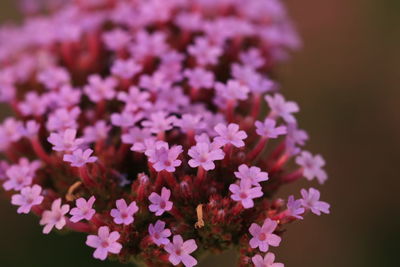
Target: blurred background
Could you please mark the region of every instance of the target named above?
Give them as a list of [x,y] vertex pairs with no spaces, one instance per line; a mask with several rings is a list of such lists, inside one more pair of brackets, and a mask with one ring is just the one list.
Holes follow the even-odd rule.
[[[310,214],[303,222],[291,224],[279,248],[275,249],[277,259],[288,267],[338,267],[399,266],[398,254],[400,238],[400,170],[399,166],[400,132],[400,0],[304,0],[300,1],[286,0],[288,8],[304,40],[304,48],[294,55],[293,59],[279,69],[286,98],[299,102],[302,111],[299,115],[300,126],[309,132],[311,139],[307,148],[314,153],[321,153],[325,157],[330,178],[322,189],[322,199],[332,204],[331,215],[318,217]],[[21,267],[74,266],[78,267],[105,266],[123,266],[116,263],[95,261],[91,259],[92,250],[84,245],[85,236],[79,234],[59,235],[54,233],[47,236],[42,235],[37,218],[17,215],[14,207],[2,199],[0,205],[2,235],[0,239],[0,267]],[[0,0],[0,22],[17,18],[13,0]],[[224,259],[206,261],[202,266],[235,266],[232,255],[227,255]],[[292,186],[284,191],[297,193],[302,186],[318,186],[305,182]]]

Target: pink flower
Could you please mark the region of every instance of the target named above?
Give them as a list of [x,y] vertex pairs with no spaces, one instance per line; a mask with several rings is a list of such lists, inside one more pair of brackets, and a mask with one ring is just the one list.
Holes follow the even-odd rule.
[[182,146],[172,146],[170,149],[168,143],[161,141],[156,143],[152,149],[147,150],[145,154],[148,156],[148,160],[152,163],[155,170],[159,172],[163,170],[170,172],[174,172],[176,167],[181,165],[182,161],[177,159],[179,155],[183,152]]
[[267,138],[276,138],[280,135],[285,135],[287,132],[287,127],[283,126],[276,127],[276,121],[272,119],[267,118],[263,121],[265,122],[256,121],[255,123],[256,129],[256,133],[261,136]]
[[128,128],[132,126],[137,122],[143,118],[143,114],[141,113],[131,114],[133,113],[128,112],[124,111],[126,112],[118,113],[113,113],[111,116],[111,123],[116,126],[118,126],[122,128]]
[[219,96],[226,100],[246,100],[248,96],[249,91],[250,91],[248,87],[241,84],[237,81],[233,80],[229,80],[226,85],[222,83],[218,82],[216,83],[215,88],[216,91]]
[[78,127],[77,120],[81,112],[80,108],[79,107],[75,107],[70,110],[68,110],[64,108],[58,109],[50,115],[48,120],[46,124],[46,128],[50,131],[61,131],[65,130],[69,128],[75,129]]
[[249,231],[252,235],[253,236],[249,243],[251,247],[251,248],[255,248],[259,247],[260,251],[264,252],[268,251],[269,245],[276,247],[280,245],[281,239],[278,235],[273,234],[277,226],[277,222],[267,218],[261,227],[258,224],[254,223],[250,225]]
[[154,243],[158,246],[165,245],[169,243],[170,243],[170,241],[167,237],[171,236],[171,232],[169,229],[165,229],[165,222],[164,222],[160,220],[156,220],[158,221],[154,224],[156,225],[150,224],[149,223],[148,231],[151,238]]
[[296,120],[292,114],[298,112],[299,110],[297,103],[290,101],[286,102],[285,98],[281,95],[276,93],[273,97],[269,95],[265,96],[265,100],[267,101],[270,108],[273,116],[277,116],[281,117],[288,123],[294,123]]
[[189,165],[194,168],[200,166],[205,170],[213,170],[215,167],[214,161],[217,160],[221,160],[223,159],[225,155],[223,151],[219,148],[213,148],[212,145],[204,142],[198,142],[197,144],[189,149],[188,154],[188,155],[193,158],[188,161]]
[[98,75],[94,74],[88,77],[89,85],[84,87],[84,91],[88,97],[89,97],[92,102],[97,102],[101,100],[109,100],[114,98],[116,93],[114,88],[118,85],[117,84],[116,80],[112,77],[110,77],[103,79]]
[[122,248],[122,245],[116,241],[120,238],[120,234],[116,231],[110,232],[109,226],[103,226],[98,229],[98,235],[90,235],[87,237],[86,244],[88,246],[96,249],[93,254],[93,257],[100,260],[105,260],[109,253],[115,254],[119,254]]
[[244,179],[240,181],[240,186],[236,184],[230,184],[229,189],[232,193],[231,198],[235,201],[240,201],[243,207],[246,209],[254,207],[254,203],[253,199],[258,198],[263,196],[262,188],[260,186],[252,187],[251,181]]
[[118,29],[104,33],[102,37],[103,41],[109,50],[118,50],[122,49],[128,45],[128,44],[131,40],[131,36],[127,31],[117,28]]
[[325,165],[325,162],[323,158],[319,155],[313,156],[310,152],[306,151],[303,151],[296,159],[296,163],[301,166],[303,167],[303,175],[309,180],[311,180],[316,177],[321,185],[322,184],[327,180],[327,175],[325,171],[321,168]]
[[20,194],[16,194],[12,196],[12,198],[11,202],[13,205],[20,206],[17,211],[17,213],[25,213],[25,214],[29,213],[32,207],[33,206],[41,204],[44,198],[41,194],[42,190],[41,186],[37,185],[33,185],[32,187],[24,187],[20,192]]
[[198,89],[202,88],[209,89],[214,86],[214,81],[215,77],[213,72],[207,71],[203,68],[198,67],[194,69],[187,69],[184,73],[185,76],[188,80],[189,85],[194,88]]
[[200,130],[205,128],[206,126],[205,122],[203,121],[203,117],[200,115],[183,114],[181,118],[180,119],[176,119],[174,123],[175,126],[180,128],[182,132],[188,133],[187,132]]
[[125,60],[117,59],[113,65],[111,69],[111,73],[116,76],[126,79],[130,79],[137,74],[142,71],[142,66],[138,65],[133,59],[129,59]]
[[45,225],[45,226],[42,233],[47,234],[55,227],[59,230],[61,230],[66,224],[66,219],[65,215],[69,212],[70,206],[67,204],[61,206],[62,202],[61,203],[61,198],[59,198],[52,203],[51,210],[47,210],[43,212],[42,217],[40,221],[40,225]]
[[258,254],[252,257],[252,261],[255,267],[284,267],[284,264],[280,263],[274,263],[275,259],[275,255],[271,252],[267,252],[264,258],[260,255]]
[[173,204],[169,199],[171,194],[170,190],[164,187],[163,187],[160,195],[154,192],[149,196],[149,200],[153,204],[149,205],[149,210],[156,213],[155,214],[156,216],[160,216],[166,211],[170,211],[172,208]]
[[169,261],[175,266],[182,262],[185,266],[186,267],[191,267],[196,265],[197,264],[197,260],[193,257],[190,254],[196,250],[197,246],[195,240],[191,239],[184,242],[181,236],[182,235],[175,235],[172,242],[165,245],[164,249],[170,254],[169,257]]
[[216,136],[215,138],[215,142],[221,145],[231,144],[236,147],[242,147],[246,144],[241,140],[243,140],[247,138],[247,134],[243,131],[239,131],[239,125],[235,124],[236,123],[231,123],[227,126],[221,123],[218,123],[214,128],[214,129],[218,134],[217,138]]
[[133,216],[139,209],[135,201],[131,202],[128,206],[125,200],[124,199],[120,199],[116,201],[116,205],[117,209],[112,209],[110,213],[110,215],[114,218],[114,222],[117,224],[121,224],[128,225],[134,222],[134,218]]
[[255,69],[257,69],[261,67],[265,64],[265,60],[261,53],[259,49],[255,48],[251,48],[251,49],[241,53],[239,57],[240,57],[241,62],[245,65]]
[[301,199],[303,207],[317,215],[321,215],[321,211],[323,213],[329,214],[330,212],[329,210],[330,206],[327,202],[319,201],[320,197],[320,193],[317,189],[311,188],[310,187],[308,191],[304,189],[301,190],[302,199]]
[[18,191],[27,186],[31,185],[34,177],[34,173],[33,173],[31,168],[27,166],[12,165],[6,172],[6,175],[8,179],[4,182],[3,186],[6,191],[13,190]]
[[84,198],[80,198],[76,200],[76,207],[72,209],[71,209],[70,213],[72,216],[70,220],[75,223],[80,221],[84,219],[88,220],[88,221],[92,219],[92,218],[96,212],[92,207],[96,199],[93,195],[87,202]]
[[302,200],[299,199],[297,200],[294,199],[294,196],[290,195],[292,196],[289,196],[287,204],[287,211],[288,215],[298,219],[303,219],[302,215],[301,217],[300,215],[304,213],[305,209],[302,206]]
[[76,139],[77,130],[75,129],[66,129],[65,131],[58,133],[51,133],[47,140],[53,145],[53,150],[57,151],[61,151],[70,152],[75,150],[83,143],[83,139],[81,138]]
[[68,71],[64,68],[60,67],[49,67],[38,74],[37,78],[41,83],[45,85],[47,89],[55,89],[59,88],[63,85],[65,84],[69,84],[70,80],[70,76]]
[[35,92],[30,92],[26,94],[24,101],[21,101],[18,105],[19,108],[22,114],[26,116],[32,115],[36,116],[40,116],[44,114],[47,108],[47,100],[44,96],[40,96]]
[[30,120],[26,122],[24,129],[24,136],[29,139],[34,137],[37,136],[38,133],[40,129],[40,125],[35,121],[34,120]]
[[128,93],[124,92],[119,92],[117,96],[118,100],[119,100],[125,103],[125,111],[130,111],[134,112],[140,109],[145,109],[143,110],[149,109],[152,105],[150,101],[149,102],[150,95],[148,92],[144,92],[140,91],[140,89],[134,86],[131,86]]
[[237,178],[244,180],[248,180],[250,181],[252,185],[258,186],[260,185],[259,183],[263,181],[267,181],[269,177],[267,172],[261,172],[260,168],[254,166],[250,167],[244,164],[243,164],[239,166],[238,170],[239,171],[234,173]]
[[196,58],[196,63],[202,66],[209,65],[207,64],[214,65],[217,63],[218,58],[222,55],[223,51],[219,46],[212,45],[209,41],[209,40],[203,37],[199,37],[195,39],[195,43],[187,48],[189,53],[190,54]]
[[167,131],[171,129],[176,118],[173,116],[168,116],[165,112],[159,111],[161,112],[152,113],[150,116],[150,120],[147,120],[142,122],[142,126],[148,128],[153,133],[157,134],[161,132]]
[[72,154],[68,154],[64,155],[63,160],[71,163],[71,166],[76,167],[81,167],[88,163],[92,163],[97,161],[98,158],[94,156],[92,156],[90,155],[94,152],[93,151],[92,149],[87,149],[83,151],[82,149],[76,149]]
[[98,120],[94,126],[89,126],[84,129],[84,138],[85,142],[89,143],[97,141],[106,139],[111,128],[104,120]]

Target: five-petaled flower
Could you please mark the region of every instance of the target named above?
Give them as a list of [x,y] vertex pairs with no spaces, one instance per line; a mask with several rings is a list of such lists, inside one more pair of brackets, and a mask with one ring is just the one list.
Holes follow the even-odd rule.
[[250,181],[252,185],[259,186],[260,184],[258,183],[269,180],[268,173],[266,172],[262,172],[260,168],[255,166],[248,167],[246,164],[243,164],[239,166],[238,170],[239,171],[234,173],[237,178],[240,179],[244,180],[248,180]]
[[278,235],[272,233],[275,231],[275,230],[277,226],[277,222],[267,218],[264,222],[262,226],[257,225],[259,224],[254,223],[250,226],[249,231],[253,237],[251,239],[249,243],[251,247],[251,248],[255,248],[259,247],[260,251],[264,252],[268,251],[269,246],[273,246],[276,247],[280,245],[281,239]]
[[173,241],[167,244],[164,248],[169,254],[169,261],[175,266],[182,262],[185,266],[186,267],[191,267],[196,265],[197,264],[197,260],[193,257],[190,254],[196,250],[197,246],[195,240],[191,239],[184,242],[182,237],[179,235],[174,235],[173,237]]
[[76,167],[81,167],[88,163],[92,163],[97,161],[97,157],[90,155],[94,152],[93,151],[92,149],[87,149],[84,151],[81,149],[76,149],[72,154],[68,154],[64,155],[63,160],[71,163],[71,166]]
[[21,190],[19,194],[16,194],[12,196],[12,198],[11,203],[14,205],[19,206],[17,213],[25,213],[25,214],[29,213],[32,207],[41,204],[44,198],[41,194],[42,192],[42,187],[38,185],[34,185],[31,187],[26,187]]
[[232,193],[231,198],[236,201],[241,202],[242,206],[246,209],[254,207],[254,203],[253,199],[258,198],[263,196],[262,188],[259,186],[252,187],[252,182],[246,179],[242,179],[241,181],[240,179],[240,184],[230,184],[229,189]]
[[218,135],[219,136],[215,137],[215,142],[221,145],[231,144],[236,147],[242,147],[246,144],[242,141],[247,138],[247,135],[245,131],[239,130],[239,125],[235,124],[236,123],[231,123],[227,126],[221,123],[218,123],[214,128]]
[[116,205],[117,209],[112,209],[110,213],[110,214],[113,218],[115,223],[117,224],[121,224],[128,225],[133,223],[134,221],[134,215],[139,209],[135,201],[131,202],[128,206],[125,200],[124,199],[120,199],[116,201]]
[[88,201],[83,198],[80,198],[76,200],[76,207],[72,209],[71,209],[70,213],[72,216],[70,220],[75,223],[84,219],[89,220],[87,221],[91,220],[94,215],[95,215],[96,211],[92,208],[95,201],[96,200],[94,196],[91,196]]
[[149,199],[152,204],[149,205],[149,210],[155,213],[156,216],[161,216],[165,211],[169,211],[172,209],[173,203],[174,202],[169,201],[170,195],[171,195],[171,191],[167,188],[163,187],[161,191],[161,195],[158,194],[154,192],[150,194]]
[[320,193],[317,189],[311,188],[310,187],[308,191],[304,189],[301,190],[302,199],[301,199],[303,207],[317,215],[321,215],[321,211],[323,213],[329,214],[329,210],[330,206],[329,204],[323,201],[319,201],[320,197]]
[[207,143],[203,142],[198,142],[197,144],[189,149],[188,154],[192,159],[189,160],[188,163],[193,168],[201,166],[204,170],[212,170],[216,167],[214,161],[223,159],[225,154],[224,153],[221,148],[213,148],[212,144]]
[[296,159],[296,163],[299,165],[303,168],[303,174],[308,180],[312,180],[315,176],[322,185],[327,179],[328,178],[326,172],[322,169],[325,164],[325,162],[323,158],[319,155],[313,156],[310,152],[306,151],[303,151]]
[[267,252],[264,258],[260,255],[258,254],[252,257],[252,261],[254,265],[254,267],[284,267],[284,264],[280,263],[275,263],[275,255],[271,252]]
[[109,253],[115,254],[119,254],[122,248],[121,244],[117,242],[121,235],[116,231],[110,232],[109,226],[103,226],[99,228],[97,235],[90,235],[87,237],[86,244],[88,246],[96,249],[93,254],[93,257],[100,260],[105,260]]
[[64,216],[69,212],[70,208],[71,207],[67,204],[62,205],[62,202],[60,198],[53,201],[53,202],[51,206],[51,210],[47,210],[43,212],[42,217],[40,221],[40,225],[45,225],[43,229],[43,234],[47,234],[55,227],[59,230],[61,230],[66,224],[66,220],[68,219]]
[[158,246],[165,245],[171,242],[170,241],[168,238],[168,237],[172,235],[170,230],[165,228],[165,222],[160,220],[157,220],[155,224],[149,224],[148,231],[151,238],[154,243]]

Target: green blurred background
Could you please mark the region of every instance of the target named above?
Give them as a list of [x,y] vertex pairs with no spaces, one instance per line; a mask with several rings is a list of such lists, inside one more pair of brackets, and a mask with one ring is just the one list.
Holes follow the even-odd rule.
[[[288,7],[304,40],[304,48],[280,69],[284,92],[287,98],[299,102],[302,108],[299,118],[301,126],[311,134],[311,140],[307,148],[312,151],[322,153],[326,159],[330,178],[322,190],[323,199],[332,204],[332,214],[328,216],[307,216],[303,222],[292,224],[285,235],[281,247],[274,249],[280,262],[285,262],[287,267],[340,267],[399,266],[400,232],[400,170],[398,161],[400,148],[400,0],[286,0]],[[123,266],[116,263],[93,261],[91,257],[92,250],[84,245],[85,236],[78,234],[63,236],[54,233],[47,236],[42,235],[37,218],[17,215],[14,207],[2,199],[0,205],[1,216],[0,267],[60,267]],[[0,22],[16,18],[15,0],[0,0]],[[232,253],[224,258],[211,259],[200,266],[235,266]],[[303,186],[318,186],[314,183],[304,182],[291,186],[281,193],[296,192]]]

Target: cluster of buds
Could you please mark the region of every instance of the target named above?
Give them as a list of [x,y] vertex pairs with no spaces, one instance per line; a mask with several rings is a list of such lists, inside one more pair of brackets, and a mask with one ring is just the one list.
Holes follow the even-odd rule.
[[7,159],[0,162],[0,184],[20,213],[33,213],[39,216],[45,235],[55,230],[83,232],[87,234],[87,245],[94,248],[94,257],[101,260],[112,257],[124,262],[137,262],[151,266],[166,266],[182,264],[187,267],[195,266],[199,257],[205,252],[219,252],[233,247],[240,251],[240,266],[280,266],[270,248],[280,245],[282,235],[288,223],[302,219],[306,213],[329,213],[329,204],[319,200],[319,191],[313,188],[301,189],[301,198],[289,197],[287,201],[274,196],[281,186],[304,178],[322,183],[327,179],[323,158],[302,149],[309,135],[300,129],[294,115],[300,109],[295,102],[287,101],[279,92],[279,86],[271,77],[273,68],[299,46],[299,40],[280,0],[90,0],[75,0],[56,5],[45,15],[32,12],[21,26],[3,26],[0,30],[0,100],[9,104],[14,114],[0,125],[0,149]]

